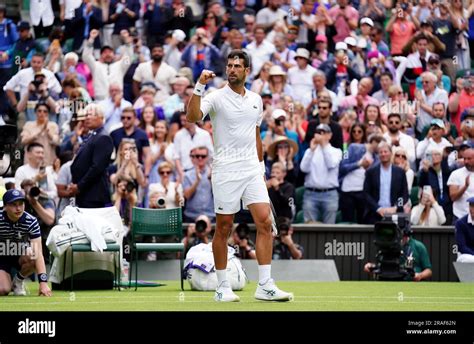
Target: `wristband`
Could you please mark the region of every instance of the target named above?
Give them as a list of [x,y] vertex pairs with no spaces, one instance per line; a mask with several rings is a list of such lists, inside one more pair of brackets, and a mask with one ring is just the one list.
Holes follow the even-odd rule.
[[265,176],[266,172],[266,169],[264,161],[262,161],[264,160],[260,161],[260,165],[261,169],[263,175]]
[[207,85],[202,84],[198,82],[197,82],[194,89],[193,94],[199,96],[203,97],[202,96],[204,93],[206,86]]
[[45,273],[42,273],[38,274],[38,281],[39,283],[44,282],[48,282],[48,275]]

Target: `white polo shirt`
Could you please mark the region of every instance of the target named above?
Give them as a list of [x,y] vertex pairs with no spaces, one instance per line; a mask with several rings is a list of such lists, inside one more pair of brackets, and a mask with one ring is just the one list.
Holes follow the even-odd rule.
[[256,147],[256,126],[260,126],[263,118],[263,105],[261,97],[256,93],[245,88],[245,96],[235,93],[227,84],[226,86],[207,95],[201,101],[201,110],[203,114],[203,118],[209,113],[213,128],[214,150],[213,171],[232,172],[249,172],[253,170],[260,170],[259,162]]
[[470,182],[469,186],[459,199],[453,202],[453,212],[456,217],[460,218],[469,213],[469,205],[467,199],[474,196],[474,172],[467,171],[466,167],[462,167],[452,172],[447,182],[448,187],[452,185],[456,185],[460,187],[464,186],[466,178],[469,174],[470,178]]
[[210,135],[207,131],[200,128],[196,126],[196,130],[194,135],[192,137],[187,129],[183,128],[179,130],[176,134],[174,138],[174,159],[177,160],[179,159],[185,172],[193,167],[190,155],[191,150],[196,147],[204,146],[208,148],[209,157],[212,159],[213,153],[213,148],[212,139]]

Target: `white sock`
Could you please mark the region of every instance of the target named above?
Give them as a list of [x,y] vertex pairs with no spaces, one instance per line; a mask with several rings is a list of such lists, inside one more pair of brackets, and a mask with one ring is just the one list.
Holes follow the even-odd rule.
[[217,270],[216,268],[216,273],[218,282],[218,286],[220,286],[222,282],[227,281],[226,273],[226,269],[222,270]]
[[270,264],[268,265],[258,265],[259,280],[259,284],[262,285],[266,283],[271,277],[271,266]]

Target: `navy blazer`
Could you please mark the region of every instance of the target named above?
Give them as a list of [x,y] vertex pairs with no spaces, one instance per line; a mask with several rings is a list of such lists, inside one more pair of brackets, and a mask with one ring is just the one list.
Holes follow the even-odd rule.
[[[340,164],[339,169],[339,177],[340,185],[346,175],[353,171],[358,169],[360,167],[358,163],[362,158],[365,154],[367,150],[365,144],[353,143],[349,145],[347,153],[343,154],[344,157]],[[379,162],[378,155],[373,154],[374,160],[372,167]]]
[[[84,36],[84,32],[86,24],[86,21],[83,15],[85,4],[83,3],[76,9],[74,17],[71,22],[72,31],[73,39],[73,50],[78,51],[81,47],[85,38]],[[88,39],[90,31],[94,29],[100,30],[103,25],[102,13],[102,9],[93,5],[92,10],[92,14],[89,20],[89,32],[86,39]],[[94,48],[99,50],[100,46],[100,40],[98,36],[94,42]]]
[[79,207],[84,202],[103,203],[105,205],[110,202],[109,186],[107,170],[114,147],[111,138],[103,132],[103,127],[94,133],[83,145],[79,150],[71,167],[72,182],[78,186],[79,192],[76,196],[76,202]]
[[[370,167],[366,172],[364,186],[364,191],[366,202],[366,212],[375,213],[379,207],[378,203],[380,194],[380,174],[381,164],[379,163],[374,166]],[[390,197],[391,206],[397,206],[399,198],[403,198],[403,205],[407,203],[409,195],[408,194],[408,189],[405,171],[399,167],[392,164],[391,190]]]

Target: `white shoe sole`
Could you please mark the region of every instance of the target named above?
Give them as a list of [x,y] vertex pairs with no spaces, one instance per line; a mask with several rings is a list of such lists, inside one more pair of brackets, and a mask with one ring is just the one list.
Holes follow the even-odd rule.
[[229,300],[227,300],[219,299],[215,297],[214,298],[215,301],[218,302],[238,302],[240,301],[240,297],[236,296],[237,297]]
[[294,300],[294,295],[293,293],[289,293],[288,296],[278,298],[268,297],[264,296],[254,295],[255,299],[262,301],[266,301],[285,302],[290,302]]

